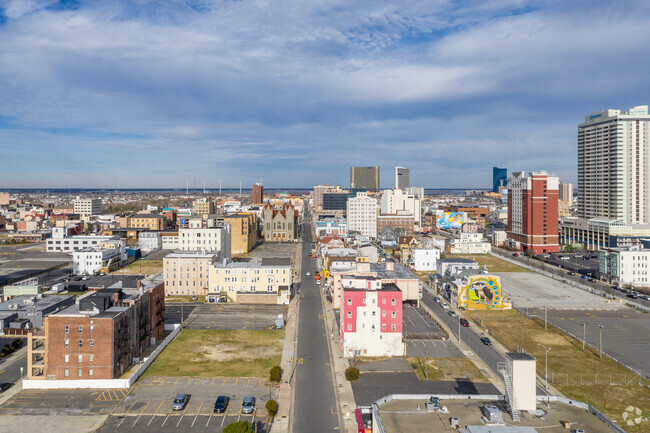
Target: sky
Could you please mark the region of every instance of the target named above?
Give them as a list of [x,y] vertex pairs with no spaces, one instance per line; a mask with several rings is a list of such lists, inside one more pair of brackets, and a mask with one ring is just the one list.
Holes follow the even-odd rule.
[[547,171],[575,184],[577,159],[576,126],[591,112],[650,104],[649,55],[650,1],[399,0],[192,0],[106,0],[100,1],[0,0],[0,148],[5,159],[0,170],[0,188],[126,188],[213,187],[237,187],[261,181],[266,187],[307,187],[325,183],[349,185],[349,166],[380,166],[382,187],[392,187],[394,166],[411,168],[411,185],[432,188],[491,188],[492,166],[506,167],[511,171]]

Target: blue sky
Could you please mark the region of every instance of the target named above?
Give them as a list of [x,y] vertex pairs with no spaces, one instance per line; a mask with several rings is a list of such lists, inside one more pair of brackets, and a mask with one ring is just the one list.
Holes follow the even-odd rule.
[[490,186],[493,164],[513,171],[545,169],[572,183],[576,180],[576,127],[588,113],[608,108],[624,109],[650,103],[649,65],[650,3],[646,1],[528,1],[506,0],[464,1],[292,0],[96,1],[0,0],[0,141],[5,159],[0,175],[0,187],[114,187],[184,187],[186,182],[226,187],[262,181],[268,187],[306,187],[323,182],[348,184],[350,165],[380,165],[383,186],[391,186],[394,165],[410,167],[412,184],[436,188]]

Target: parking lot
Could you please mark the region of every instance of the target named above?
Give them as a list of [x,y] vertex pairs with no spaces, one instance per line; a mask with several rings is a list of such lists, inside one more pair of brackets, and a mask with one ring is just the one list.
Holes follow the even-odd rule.
[[443,341],[444,333],[422,308],[415,308],[408,304],[403,304],[403,330],[406,347],[406,356],[412,356],[419,357],[424,356],[450,358],[451,357],[464,357],[462,353],[454,344],[447,341]]
[[623,307],[622,303],[614,301],[610,302],[604,298],[545,276],[533,272],[529,273],[494,273],[501,277],[503,294],[506,299],[510,298],[517,307],[543,308],[545,306],[549,309],[556,309],[615,310]]
[[255,330],[274,329],[276,319],[283,314],[283,305],[254,304],[220,303],[212,304],[190,303],[167,303],[165,314],[166,323],[181,323],[181,313],[185,328],[192,329],[237,330]]
[[0,247],[0,285],[5,285],[24,278],[30,277],[43,272],[48,269],[69,264],[72,262],[72,257],[64,253],[46,253],[34,248],[37,246],[28,244],[24,246]]

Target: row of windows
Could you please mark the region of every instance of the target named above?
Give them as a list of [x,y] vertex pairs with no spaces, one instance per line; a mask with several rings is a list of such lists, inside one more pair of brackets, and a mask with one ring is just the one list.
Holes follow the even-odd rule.
[[[64,342],[64,346],[65,348],[69,348],[69,344],[70,340],[68,339],[67,338]],[[95,340],[91,339],[89,341],[88,339],[89,345],[89,347],[94,347],[94,341]],[[78,342],[78,347],[81,348],[83,347],[83,340],[79,339]]]
[[[352,324],[348,324],[347,326],[347,330],[350,331],[352,331]],[[391,325],[391,330],[395,331],[396,329],[396,325],[394,324]],[[385,330],[386,328],[386,324],[382,324],[382,330]],[[372,330],[375,331],[375,326],[373,323],[372,328]],[[363,323],[362,328],[365,328],[365,324],[364,325]]]
[[[83,377],[83,371],[82,369],[78,369],[78,373],[77,374],[79,378]],[[69,369],[65,368],[67,369],[64,369],[64,377],[69,377]],[[88,375],[93,377],[94,373],[93,369],[89,369]]]
[[[64,330],[65,334],[69,334],[70,328],[68,324],[65,324]],[[81,334],[83,333],[83,325],[79,325],[78,328],[78,333]],[[92,324],[88,326],[91,333],[94,332],[94,325]]]
[[[348,311],[347,313],[347,317],[350,318],[352,318],[352,311]],[[394,310],[391,314],[392,319],[393,318],[396,318],[396,313]],[[386,317],[386,311],[382,311],[382,317]],[[376,315],[376,311],[372,311],[372,316],[375,317]],[[364,318],[366,315],[366,311],[364,311],[363,314]]]
[[[392,298],[391,301],[391,305],[396,305],[396,298]],[[352,298],[348,298],[347,300],[347,304],[350,305],[352,305]],[[382,300],[382,304],[386,304],[386,300],[384,297]],[[364,306],[366,303],[366,299],[364,298],[362,302],[363,302]],[[376,299],[373,298],[372,303],[374,304],[376,303]]]
[[[70,356],[69,354],[65,354],[64,357],[64,361],[65,363],[69,363],[70,361]],[[83,355],[81,354],[77,355],[78,363],[82,363],[83,361]],[[93,354],[89,354],[88,356],[88,360],[89,362],[93,362],[94,360],[94,356]]]

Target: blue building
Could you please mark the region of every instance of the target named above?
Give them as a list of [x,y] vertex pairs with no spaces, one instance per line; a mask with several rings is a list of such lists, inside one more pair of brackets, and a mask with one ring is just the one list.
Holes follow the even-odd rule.
[[499,192],[499,186],[507,186],[507,168],[493,167],[493,187],[492,192]]

